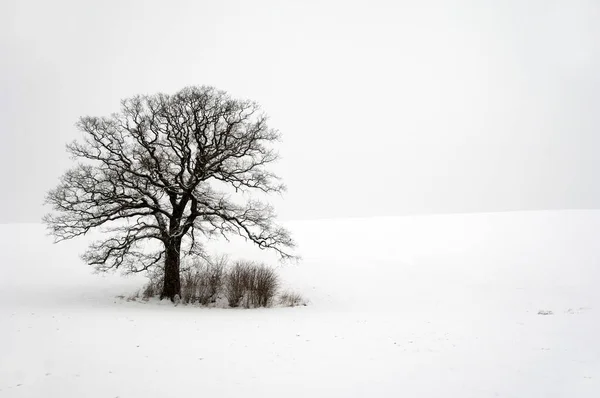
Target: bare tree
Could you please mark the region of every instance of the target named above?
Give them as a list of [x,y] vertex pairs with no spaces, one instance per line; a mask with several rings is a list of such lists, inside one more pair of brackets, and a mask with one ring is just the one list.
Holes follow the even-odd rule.
[[68,144],[67,149],[79,163],[63,175],[59,185],[48,193],[46,201],[55,211],[45,216],[44,221],[58,241],[74,238],[100,226],[110,234],[104,239],[93,243],[82,258],[101,271],[120,268],[128,272],[140,272],[158,266],[164,266],[164,286],[160,297],[173,299],[181,294],[180,263],[182,255],[202,255],[201,237],[239,235],[256,244],[259,248],[275,250],[283,260],[294,257],[288,250],[295,246],[288,231],[276,225],[272,207],[258,200],[248,199],[250,192],[281,193],[286,188],[267,167],[279,157],[271,145],[279,139],[278,132],[268,127],[266,117],[255,102],[233,99],[224,92],[206,86],[186,88],[173,95],[138,96],[122,101],[122,111],[109,117],[82,117],[76,125],[85,135],[85,140]]

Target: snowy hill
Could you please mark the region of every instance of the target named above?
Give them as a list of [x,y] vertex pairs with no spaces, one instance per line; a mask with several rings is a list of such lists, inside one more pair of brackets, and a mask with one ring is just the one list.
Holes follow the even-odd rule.
[[[600,396],[600,288],[600,211],[590,210],[328,220],[289,223],[304,261],[280,269],[286,284],[311,300],[308,307],[260,309],[212,309],[130,302],[115,299],[115,295],[132,293],[144,283],[144,278],[97,275],[77,258],[85,246],[85,240],[53,245],[41,225],[0,225],[0,397],[164,397],[168,396],[253,397],[595,397]],[[221,243],[214,249],[235,256],[260,259],[263,254],[245,246]]]

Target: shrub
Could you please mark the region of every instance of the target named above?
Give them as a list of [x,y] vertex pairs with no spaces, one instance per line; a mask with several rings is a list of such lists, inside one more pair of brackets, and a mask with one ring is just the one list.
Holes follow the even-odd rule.
[[279,281],[276,271],[272,268],[262,265],[258,265],[254,263],[238,261],[234,265],[229,271],[226,280],[226,291],[228,302],[231,307],[237,307],[242,304],[247,308],[256,307],[265,307],[270,305],[277,292]]
[[156,292],[153,284],[149,283],[147,283],[142,292],[142,296],[143,300],[147,301],[148,300],[156,295]]
[[218,295],[222,290],[225,268],[227,261],[227,257],[221,257],[214,260],[197,260],[193,262],[188,266],[182,269],[182,302],[186,304],[190,302],[198,302],[202,305],[206,305],[216,302]]
[[[276,297],[279,285],[279,278],[275,269],[264,265],[245,261],[237,261],[230,267],[226,256],[207,259],[194,259],[181,267],[181,303],[186,304],[197,302],[202,305],[209,305],[224,297],[230,307],[238,307],[242,305],[247,308],[262,307],[270,306]],[[163,282],[163,275],[160,269],[148,275],[150,280],[141,293],[145,301],[161,293]],[[305,303],[299,295],[292,297],[290,293],[286,293],[279,298],[281,303],[284,296],[288,297],[285,302],[292,306]]]
[[249,264],[237,261],[230,270],[229,270],[225,279],[225,290],[228,303],[230,307],[238,307],[247,290],[247,288],[249,281],[249,273],[250,275]]
[[181,289],[182,295],[181,300],[184,304],[188,304],[197,294],[198,286],[200,283],[200,273],[196,270],[190,267],[181,271],[181,279],[182,285]]
[[298,293],[289,291],[286,291],[281,294],[279,298],[279,304],[285,306],[289,307],[293,307],[303,305],[301,306],[306,306],[307,304],[306,300]]
[[253,304],[253,306],[257,306],[266,307],[272,303],[272,300],[276,295],[279,284],[279,279],[276,271],[272,268],[262,265],[253,267],[253,283],[250,288]]
[[128,302],[133,301],[137,301],[138,297],[139,299],[140,294],[139,290],[127,297],[127,300]]
[[208,292],[209,302],[212,303],[216,302],[218,295],[222,292],[223,288],[226,269],[228,262],[228,258],[224,256],[223,256],[208,260],[207,266],[206,279],[205,279]]
[[146,301],[155,296],[159,295],[161,291],[164,279],[162,269],[158,268],[152,272],[148,273],[149,281],[143,289],[142,294],[142,298]]

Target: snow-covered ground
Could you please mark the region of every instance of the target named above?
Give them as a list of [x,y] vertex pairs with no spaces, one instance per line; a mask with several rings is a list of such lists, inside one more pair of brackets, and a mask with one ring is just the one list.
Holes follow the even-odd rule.
[[[140,287],[144,279],[94,275],[78,258],[86,243],[82,240],[53,245],[41,225],[0,225],[0,397],[345,397],[599,397],[600,389],[600,211],[534,212],[311,221],[290,223],[304,261],[280,269],[285,282],[311,301],[308,307],[260,309],[212,309],[115,300],[115,295],[131,293]],[[258,256],[256,252],[234,244],[218,248],[240,256]]]

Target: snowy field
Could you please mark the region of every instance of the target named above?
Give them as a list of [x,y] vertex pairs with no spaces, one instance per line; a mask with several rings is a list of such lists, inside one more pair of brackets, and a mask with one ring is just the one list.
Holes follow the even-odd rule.
[[[280,270],[285,282],[311,301],[308,307],[260,309],[215,309],[132,302],[114,298],[118,295],[128,295],[142,286],[143,278],[123,278],[117,275],[97,276],[78,257],[86,243],[82,240],[53,245],[41,225],[0,225],[0,397],[264,397],[476,397],[600,397],[600,211],[560,211],[311,221],[290,223],[304,261]],[[218,248],[240,256],[257,256],[257,252],[235,245]]]

